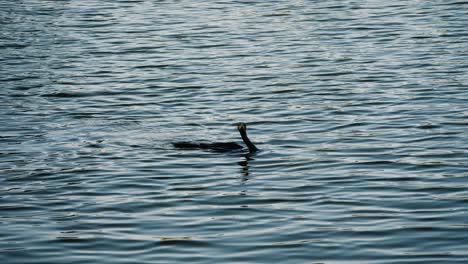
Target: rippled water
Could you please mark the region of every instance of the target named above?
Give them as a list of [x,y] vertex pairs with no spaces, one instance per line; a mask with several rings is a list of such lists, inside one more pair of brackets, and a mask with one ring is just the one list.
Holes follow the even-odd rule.
[[[147,1],[2,1],[0,7],[0,263],[256,263],[466,263],[468,259],[468,156],[467,152],[468,102],[468,3],[464,1]],[[249,123],[249,135],[262,151],[249,157],[243,154],[174,149],[173,141],[241,141],[233,124],[241,121]]]

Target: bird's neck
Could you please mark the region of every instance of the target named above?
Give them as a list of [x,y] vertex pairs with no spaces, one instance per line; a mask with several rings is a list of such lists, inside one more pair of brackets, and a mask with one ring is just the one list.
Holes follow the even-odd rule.
[[249,150],[249,152],[254,152],[258,150],[258,149],[250,140],[247,135],[246,131],[239,131],[242,138],[244,142],[247,146]]

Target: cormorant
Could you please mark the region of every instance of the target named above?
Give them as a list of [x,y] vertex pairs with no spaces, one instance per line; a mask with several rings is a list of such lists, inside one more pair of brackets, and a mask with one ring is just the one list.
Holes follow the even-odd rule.
[[[242,146],[234,142],[226,142],[204,143],[180,142],[176,142],[178,143],[173,143],[174,147],[182,149],[202,149],[211,150],[217,152],[224,152],[237,151],[243,149]],[[246,128],[247,130],[247,125],[241,122],[237,124],[237,128],[240,134],[243,141],[247,146],[250,154],[259,150],[250,140],[247,135]]]

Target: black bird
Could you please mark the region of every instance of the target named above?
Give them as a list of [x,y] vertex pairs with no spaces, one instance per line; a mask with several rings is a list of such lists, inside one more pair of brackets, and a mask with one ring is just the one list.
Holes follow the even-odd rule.
[[[180,142],[176,142],[178,143],[173,143],[174,147],[182,149],[200,149],[209,150],[217,152],[224,152],[237,151],[243,149],[243,147],[235,142],[226,142],[204,143]],[[240,134],[243,141],[248,147],[249,153],[255,153],[259,149],[252,143],[248,137],[246,132],[247,126],[245,123],[238,123],[237,128]]]

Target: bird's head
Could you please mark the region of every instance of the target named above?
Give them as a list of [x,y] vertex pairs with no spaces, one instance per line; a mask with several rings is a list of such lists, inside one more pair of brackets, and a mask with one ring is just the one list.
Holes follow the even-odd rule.
[[242,131],[246,131],[247,125],[244,123],[241,122],[237,124],[237,128],[240,132]]

